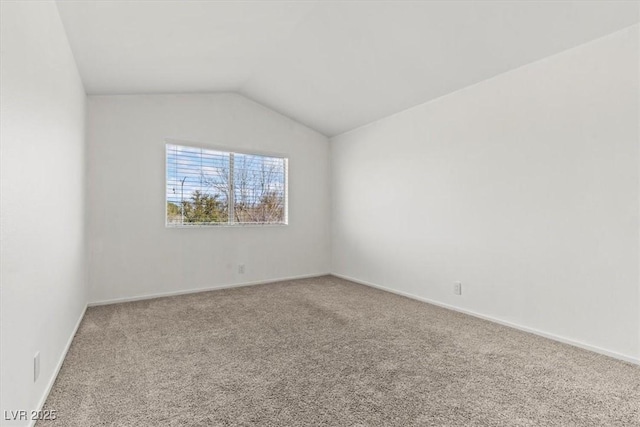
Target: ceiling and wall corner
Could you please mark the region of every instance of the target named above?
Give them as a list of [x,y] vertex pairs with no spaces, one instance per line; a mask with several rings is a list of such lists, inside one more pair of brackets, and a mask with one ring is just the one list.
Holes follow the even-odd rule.
[[235,91],[328,136],[334,136],[521,66],[609,34],[639,22],[639,3],[626,1],[588,1],[522,2],[487,1],[371,2],[201,2],[197,1],[155,2],[150,16],[150,2],[79,2],[59,0],[58,7],[88,94],[136,94]]

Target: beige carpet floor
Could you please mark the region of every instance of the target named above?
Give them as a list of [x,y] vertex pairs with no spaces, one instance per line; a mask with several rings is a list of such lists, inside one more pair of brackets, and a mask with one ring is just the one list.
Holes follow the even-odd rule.
[[57,410],[58,420],[38,423],[42,426],[334,426],[640,426],[640,367],[448,310],[332,277],[323,277],[89,308],[44,408]]

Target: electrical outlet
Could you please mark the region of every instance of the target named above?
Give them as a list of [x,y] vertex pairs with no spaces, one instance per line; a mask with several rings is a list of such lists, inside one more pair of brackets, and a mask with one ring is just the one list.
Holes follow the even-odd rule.
[[41,353],[37,352],[34,357],[33,362],[33,378],[34,382],[36,382],[39,376],[40,372],[40,354]]
[[238,267],[238,273],[243,274],[245,273],[245,265],[243,264],[239,264]]
[[462,295],[462,283],[460,282],[454,282],[454,286],[453,291],[455,295]]

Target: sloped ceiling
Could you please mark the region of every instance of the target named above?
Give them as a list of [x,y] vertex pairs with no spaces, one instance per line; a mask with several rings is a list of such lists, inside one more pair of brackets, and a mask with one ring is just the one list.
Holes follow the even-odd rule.
[[235,2],[194,1],[59,1],[58,8],[88,94],[113,94],[236,91],[329,136],[333,136],[512,69],[611,33],[639,22],[639,3],[632,1],[343,1],[294,2],[286,1]]

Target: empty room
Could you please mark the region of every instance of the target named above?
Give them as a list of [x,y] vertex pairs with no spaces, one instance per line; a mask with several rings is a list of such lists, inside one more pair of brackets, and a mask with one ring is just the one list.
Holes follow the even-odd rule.
[[640,1],[414,1],[0,0],[0,366],[0,426],[103,426],[635,426],[640,427]]

